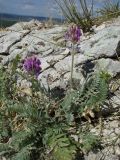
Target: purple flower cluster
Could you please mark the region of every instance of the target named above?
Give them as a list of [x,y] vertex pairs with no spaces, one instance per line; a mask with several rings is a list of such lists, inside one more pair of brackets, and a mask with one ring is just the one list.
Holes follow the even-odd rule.
[[82,35],[80,27],[74,24],[74,25],[71,26],[68,30],[65,35],[65,39],[74,43],[77,43],[80,39],[81,35]]
[[41,70],[41,64],[40,60],[36,57],[34,56],[33,56],[26,58],[24,61],[23,68],[24,66],[24,68],[28,73],[36,75],[37,78],[39,74],[40,74]]

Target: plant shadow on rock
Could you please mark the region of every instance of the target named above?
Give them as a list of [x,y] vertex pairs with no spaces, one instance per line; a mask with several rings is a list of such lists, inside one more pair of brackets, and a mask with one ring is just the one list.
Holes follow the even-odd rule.
[[87,78],[88,74],[95,72],[94,71],[95,64],[93,63],[89,60],[88,60],[83,64],[82,69],[83,69],[82,73],[85,78]]
[[56,87],[54,87],[54,88],[50,90],[50,97],[53,99],[60,100],[65,97],[65,90],[62,88],[58,86]]
[[120,54],[120,42],[119,40],[116,50],[116,52],[119,57]]

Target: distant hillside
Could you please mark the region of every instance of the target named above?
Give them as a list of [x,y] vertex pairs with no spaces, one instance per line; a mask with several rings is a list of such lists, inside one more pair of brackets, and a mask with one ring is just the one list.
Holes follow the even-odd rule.
[[[3,28],[1,27],[6,27],[10,26],[19,21],[29,21],[33,19],[36,19],[40,21],[45,21],[49,19],[48,17],[43,17],[35,16],[31,16],[17,15],[12,14],[0,13],[0,27]],[[58,18],[53,18],[53,22],[54,21],[58,23],[59,23],[62,21]]]

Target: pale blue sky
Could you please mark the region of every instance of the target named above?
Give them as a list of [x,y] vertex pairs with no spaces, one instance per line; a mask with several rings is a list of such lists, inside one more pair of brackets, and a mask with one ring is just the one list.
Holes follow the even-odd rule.
[[[57,9],[56,11],[55,7],[56,9],[55,1],[53,0],[0,0],[0,13],[9,13],[22,15],[26,15],[41,16],[49,17],[50,16],[54,17],[58,17],[58,15],[60,15],[57,11],[59,10]],[[96,8],[101,6],[105,0],[97,0],[93,0],[96,1]],[[89,3],[92,1],[90,0],[85,0]],[[113,0],[111,1],[115,1],[117,0]],[[110,1],[108,0],[106,0],[106,1]]]
[[51,14],[53,14],[53,10],[52,8],[54,1],[55,0],[0,0],[0,14],[1,12],[4,13],[10,13],[24,15],[42,16],[47,16]]

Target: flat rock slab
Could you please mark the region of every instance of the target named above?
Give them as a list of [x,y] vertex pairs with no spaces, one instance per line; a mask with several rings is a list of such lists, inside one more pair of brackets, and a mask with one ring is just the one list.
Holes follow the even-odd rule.
[[[47,89],[49,88],[47,87],[54,88],[55,86],[53,83],[54,83],[58,80],[60,79],[60,75],[55,69],[51,68],[50,68],[46,70],[39,75],[38,80],[40,80],[42,85]],[[58,86],[60,85],[56,85],[57,86]],[[54,87],[51,87],[53,86],[54,86]]]
[[103,28],[105,29],[99,31],[98,33],[93,35],[92,37],[91,35],[91,38],[82,42],[81,42],[80,46],[83,54],[86,55],[91,56],[96,58],[105,57],[112,57],[116,56],[116,48],[118,43],[120,39],[120,26],[110,26],[106,28]]
[[6,54],[4,55],[9,54],[9,51],[10,47],[11,47],[16,43],[20,41],[23,37],[25,35],[29,32],[27,31],[24,31],[20,32],[6,32],[8,33],[4,36],[0,38],[0,54]]
[[96,70],[102,70],[107,72],[113,77],[114,77],[118,74],[120,73],[120,61],[114,60],[113,60],[109,58],[106,59],[102,58],[102,59],[95,61],[96,67],[95,65]]
[[[70,55],[68,56],[62,60],[55,64],[55,67],[58,72],[62,73],[66,72],[71,71],[71,68],[72,56]],[[89,60],[92,60],[94,58],[86,56],[83,54],[76,54],[74,57],[74,67],[78,66],[84,63]]]
[[26,30],[27,28],[27,30],[40,29],[44,26],[43,25],[40,21],[36,20],[32,19],[34,20],[32,20],[28,22],[20,22],[15,24],[10,27],[6,28],[9,30],[18,31]]

